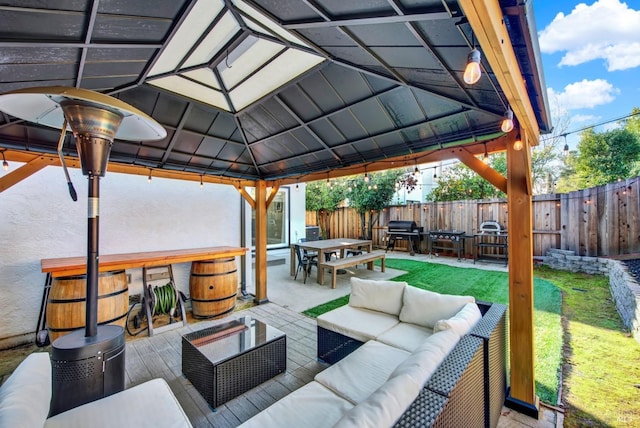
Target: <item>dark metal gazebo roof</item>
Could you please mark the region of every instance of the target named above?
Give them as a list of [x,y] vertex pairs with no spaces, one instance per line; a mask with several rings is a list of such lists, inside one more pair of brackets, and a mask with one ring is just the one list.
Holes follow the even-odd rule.
[[[0,92],[36,86],[73,86],[108,93],[139,108],[162,124],[169,133],[164,140],[149,142],[114,142],[110,160],[116,163],[249,180],[273,180],[342,168],[447,146],[480,141],[499,135],[502,116],[509,103],[486,59],[482,59],[483,78],[471,87],[461,78],[469,51],[477,42],[473,31],[456,0],[309,0],[160,0],[148,1],[96,0],[34,1],[12,0],[0,5],[0,77]],[[550,128],[531,7],[512,0],[501,0],[500,5],[540,132]],[[0,116],[0,147],[40,153],[55,153],[60,131],[28,123],[4,114]],[[257,65],[245,66],[241,54],[256,58]],[[70,155],[76,152],[69,135],[65,147]]]

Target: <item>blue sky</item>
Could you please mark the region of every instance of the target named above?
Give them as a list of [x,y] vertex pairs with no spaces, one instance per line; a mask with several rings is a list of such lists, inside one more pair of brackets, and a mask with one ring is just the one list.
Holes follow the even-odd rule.
[[[554,126],[568,132],[630,114],[633,107],[640,107],[640,0],[602,0],[581,2],[576,0],[534,0],[533,4],[545,79]],[[578,132],[566,136],[572,149],[580,138]],[[612,124],[597,128],[603,130],[616,126]]]

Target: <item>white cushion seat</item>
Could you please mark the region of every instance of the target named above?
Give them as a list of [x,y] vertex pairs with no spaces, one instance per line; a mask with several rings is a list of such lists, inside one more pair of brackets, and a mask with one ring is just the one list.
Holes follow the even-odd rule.
[[160,426],[169,428],[191,426],[187,416],[165,380],[161,378],[156,378],[107,397],[80,406],[46,419],[45,428],[80,428],[90,426],[94,428],[122,427],[126,426],[145,427],[156,427]]
[[349,401],[355,404],[363,401],[385,383],[396,367],[410,355],[408,352],[372,340],[367,342],[353,352],[346,358],[317,374],[315,380]]
[[313,381],[287,395],[240,425],[243,428],[279,428],[288,427],[321,428],[334,425],[348,411],[353,408],[353,404],[334,393],[316,381]]
[[377,311],[353,307],[349,305],[346,305],[328,312],[317,317],[317,325],[332,331],[345,335],[362,342],[374,339],[399,323],[398,317],[393,315]]
[[405,350],[411,353],[430,336],[433,334],[433,330],[426,327],[410,323],[406,323],[402,322],[389,329],[381,335],[377,336],[376,340],[385,344]]

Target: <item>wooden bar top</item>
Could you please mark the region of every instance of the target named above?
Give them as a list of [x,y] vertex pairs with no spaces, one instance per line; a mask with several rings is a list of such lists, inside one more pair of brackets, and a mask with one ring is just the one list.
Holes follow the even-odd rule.
[[[194,261],[205,260],[228,257],[243,256],[249,248],[223,246],[202,248],[145,252],[99,255],[99,272],[109,271],[133,268],[150,267]],[[41,259],[41,269],[43,273],[50,273],[52,277],[59,277],[86,274],[86,267],[87,259],[85,255],[80,257]]]

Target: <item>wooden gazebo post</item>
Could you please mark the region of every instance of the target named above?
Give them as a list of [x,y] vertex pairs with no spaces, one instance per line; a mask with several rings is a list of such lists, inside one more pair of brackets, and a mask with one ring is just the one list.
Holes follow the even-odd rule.
[[525,137],[522,138],[524,147],[518,151],[513,146],[515,131],[508,137],[507,148],[507,191],[509,267],[509,327],[511,376],[509,393],[505,405],[537,419],[539,411],[538,398],[535,394],[535,374],[533,314],[534,306],[533,273],[532,184],[530,154],[530,145]]
[[533,324],[533,254],[531,165],[529,152],[531,145],[538,140],[540,131],[506,25],[501,7],[498,0],[458,0],[472,28],[483,54],[493,71],[519,124],[519,130],[524,146],[522,150],[516,151],[513,147],[518,131],[514,130],[507,134],[507,171],[509,271],[510,357],[511,366],[510,387],[506,405],[535,418],[539,416],[538,399],[535,394]]

